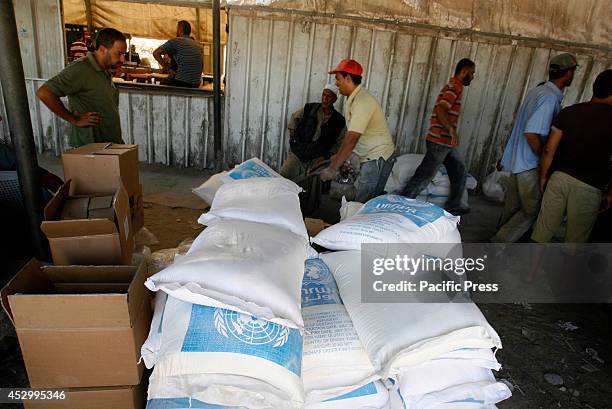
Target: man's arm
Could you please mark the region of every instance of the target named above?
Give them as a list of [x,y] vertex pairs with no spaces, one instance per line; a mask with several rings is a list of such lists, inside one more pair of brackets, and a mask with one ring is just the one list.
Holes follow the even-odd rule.
[[448,132],[451,136],[451,142],[454,144],[458,144],[458,136],[455,128],[452,124],[449,118],[448,114],[449,106],[444,103],[439,103],[434,109],[437,117],[441,124],[446,128]]
[[43,84],[38,90],[37,93],[38,98],[56,115],[77,127],[83,127],[96,126],[100,124],[100,115],[98,112],[72,113],[68,110],[58,96],[47,86]]
[[168,64],[164,61],[163,56],[165,54],[160,45],[153,53],[153,56],[155,59],[159,64],[162,69],[166,69],[166,71],[169,67],[169,64]]
[[537,156],[541,156],[542,154],[542,145],[540,135],[535,133],[525,133],[524,135],[529,145],[532,150]]
[[348,159],[362,134],[352,131],[348,131],[345,135],[341,145],[337,153],[330,158],[330,165],[321,173],[320,178],[324,181],[333,179],[344,162]]
[[609,182],[607,191],[602,193],[602,201],[600,209],[601,212],[606,211],[612,208],[612,177]]
[[544,147],[540,161],[540,189],[543,194],[545,186],[549,177],[549,171],[554,157],[562,137],[562,131],[559,129],[553,126],[546,144]]
[[290,137],[292,139],[293,139],[295,130],[296,130],[303,117],[304,109],[303,107],[297,111],[293,113],[287,126],[289,131]]

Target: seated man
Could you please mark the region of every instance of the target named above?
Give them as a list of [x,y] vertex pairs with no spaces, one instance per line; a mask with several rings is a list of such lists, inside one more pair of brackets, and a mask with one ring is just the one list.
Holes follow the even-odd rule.
[[304,107],[293,114],[288,127],[290,135],[290,150],[287,158],[283,164],[280,172],[282,176],[293,180],[306,174],[311,167],[332,156],[332,150],[345,130],[345,119],[334,107],[338,90],[336,86],[327,83],[322,93],[321,103],[307,103]]
[[[153,55],[163,69],[170,74],[168,78],[161,81],[162,85],[198,88],[201,83],[201,76],[203,68],[203,53],[200,44],[190,38],[191,28],[189,22],[183,20],[178,22],[177,27],[177,36],[163,44],[154,51]],[[164,57],[169,57],[177,63],[175,67]]]

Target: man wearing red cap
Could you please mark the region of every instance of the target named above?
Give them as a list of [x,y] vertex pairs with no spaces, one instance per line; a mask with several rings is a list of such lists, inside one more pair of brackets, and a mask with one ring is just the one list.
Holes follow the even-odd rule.
[[356,60],[344,59],[328,74],[334,74],[336,83],[341,94],[347,97],[344,109],[344,115],[346,122],[347,132],[337,154],[331,157],[331,162],[328,168],[323,171],[320,176],[322,180],[330,180],[334,178],[342,164],[354,153],[358,158],[360,163],[360,168],[357,185],[356,201],[364,202],[383,193],[384,188],[395,161],[394,151],[395,147],[383,112],[379,102],[361,85],[363,70],[361,66]]

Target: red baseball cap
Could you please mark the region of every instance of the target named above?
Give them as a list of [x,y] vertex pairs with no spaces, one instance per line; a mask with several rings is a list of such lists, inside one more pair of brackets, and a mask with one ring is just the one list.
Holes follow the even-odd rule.
[[350,59],[343,59],[333,70],[329,71],[329,74],[334,74],[340,72],[344,72],[352,74],[361,76],[363,72],[363,68],[356,60]]

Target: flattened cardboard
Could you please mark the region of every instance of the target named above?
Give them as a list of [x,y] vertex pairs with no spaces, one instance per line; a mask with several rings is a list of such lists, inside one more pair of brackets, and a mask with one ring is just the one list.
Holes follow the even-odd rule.
[[45,221],[41,224],[41,228],[49,240],[54,265],[101,265],[130,264],[133,250],[133,232],[127,194],[122,185],[116,190],[113,201],[114,217],[110,218],[105,218],[70,220],[60,220],[62,204],[69,198],[68,194],[72,180],[68,180],[58,191],[44,209]]
[[[144,262],[137,266],[42,266],[33,258],[19,272],[0,292],[3,307],[15,326],[31,386],[53,388],[135,385],[139,383],[143,372],[143,364],[139,365],[140,349],[148,334],[151,317],[150,292],[143,286],[148,273]],[[73,282],[80,277],[83,283]]]
[[306,217],[304,221],[306,226],[307,232],[310,237],[314,237],[315,236],[321,231],[326,228],[330,226],[330,224],[325,222],[321,219],[307,218]]
[[120,179],[130,197],[140,194],[138,145],[113,144],[109,143],[93,143],[67,151],[62,156],[65,179],[73,179],[70,194],[74,196],[86,194],[106,194],[115,192],[118,187],[118,179]]
[[70,388],[67,393],[67,399],[63,401],[50,401],[28,402],[24,403],[24,409],[144,409],[146,405],[147,376],[145,375],[139,385],[131,386],[108,387],[86,388]]

